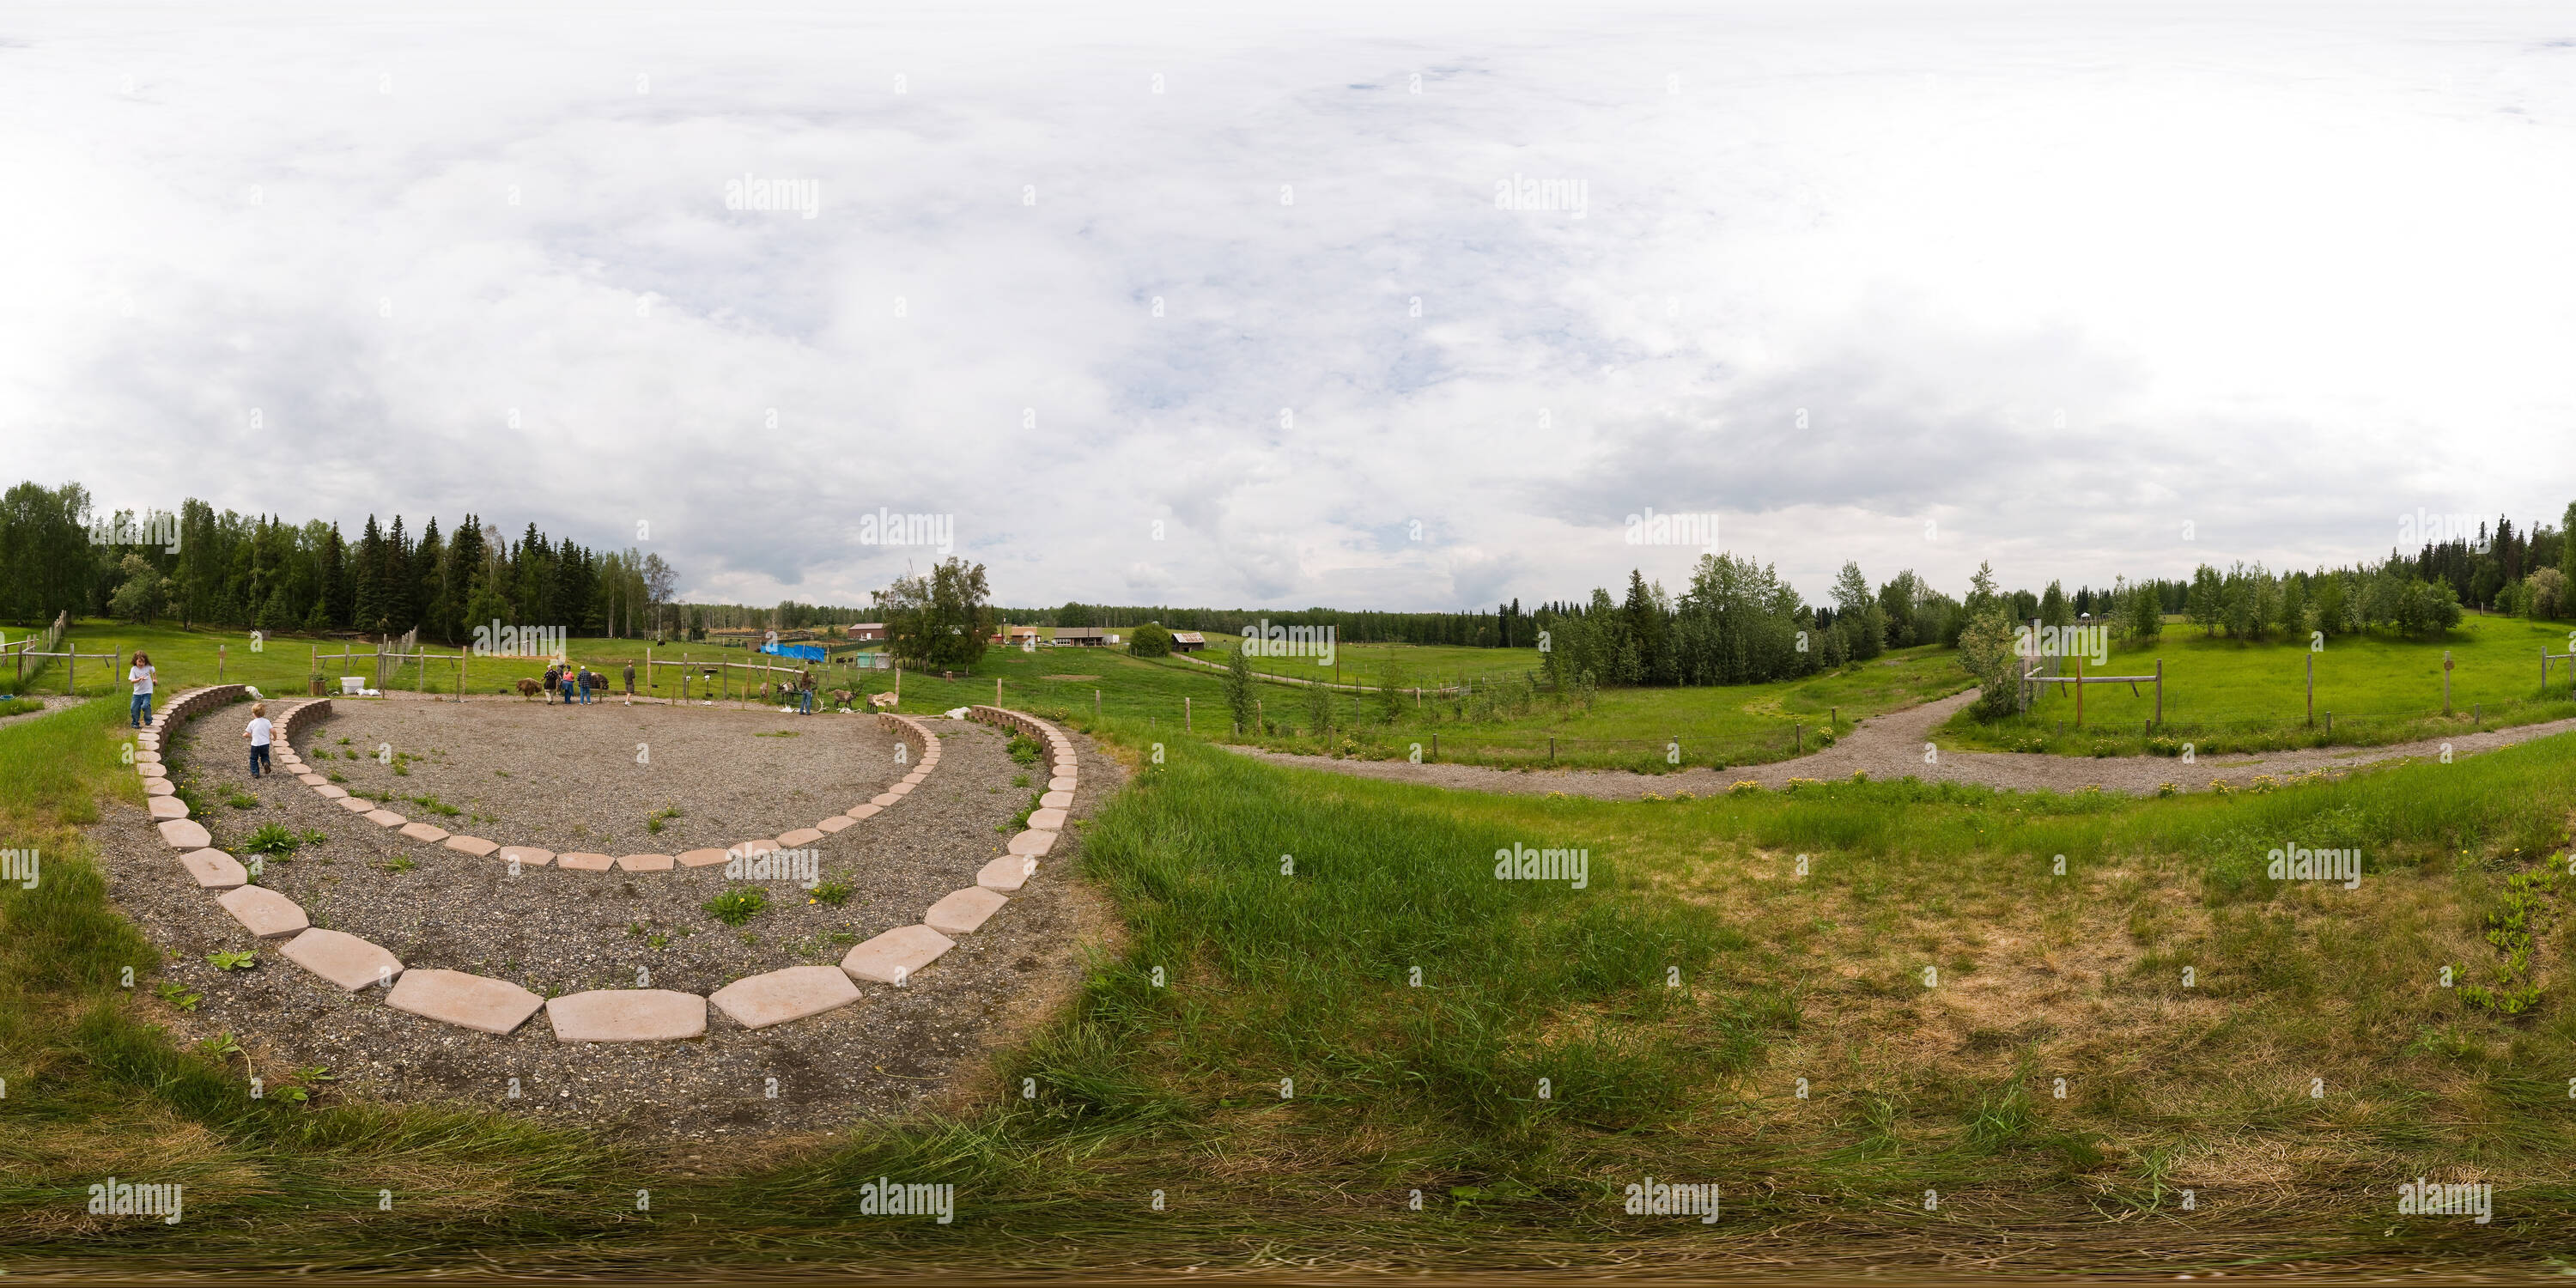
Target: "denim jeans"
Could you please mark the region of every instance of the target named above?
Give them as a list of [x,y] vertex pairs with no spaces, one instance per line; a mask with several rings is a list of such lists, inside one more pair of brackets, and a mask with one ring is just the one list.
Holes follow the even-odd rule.
[[812,714],[814,707],[814,694],[810,691],[800,691],[801,705],[802,714]]
[[250,768],[251,776],[256,777],[260,776],[269,769],[270,763],[271,747],[267,745],[255,745],[250,748]]
[[132,695],[129,715],[130,727],[148,727],[151,723],[153,694],[146,692]]
[[592,690],[586,685],[579,687],[579,701],[583,704],[590,704],[592,700]]

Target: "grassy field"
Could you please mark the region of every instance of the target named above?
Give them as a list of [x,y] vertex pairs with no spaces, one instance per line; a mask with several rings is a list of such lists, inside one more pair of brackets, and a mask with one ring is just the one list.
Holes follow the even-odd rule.
[[[2163,640],[2146,648],[2113,650],[2105,667],[2084,662],[2088,674],[2151,674],[2158,658],[2165,666],[2164,726],[2151,737],[2145,727],[2156,711],[2152,686],[2087,685],[2080,731],[2068,686],[2060,686],[2028,715],[1985,725],[1962,713],[1939,731],[1943,742],[1988,749],[2093,754],[2175,754],[2184,740],[2208,754],[2336,744],[2376,745],[2576,716],[2565,660],[2551,663],[2549,697],[2540,693],[2540,651],[2569,652],[2571,635],[2563,625],[2472,615],[2441,640],[2415,641],[2374,636],[2330,639],[2312,656],[2305,644],[2240,644],[2185,626],[2168,626]],[[2442,716],[2444,651],[2452,654],[2452,717]],[[2307,723],[2306,675],[2314,656],[2317,724]]]
[[[0,1252],[11,1268],[386,1267],[668,1273],[675,1263],[1212,1269],[1605,1264],[1863,1271],[1975,1254],[1983,1268],[2112,1271],[2534,1264],[2565,1249],[2576,1148],[2576,1015],[2564,1003],[2567,823],[2576,807],[2576,738],[2259,793],[2138,801],[1870,782],[1688,801],[1623,803],[1466,795],[1257,765],[1112,712],[1095,733],[1129,749],[1165,744],[1086,835],[1083,874],[1114,897],[1127,933],[1068,1014],[999,1063],[995,1088],[1039,1091],[723,1159],[715,1176],[612,1142],[449,1107],[373,1107],[328,1090],[307,1105],[249,1101],[236,1073],[151,1027],[154,949],[110,910],[77,826],[138,793],[117,762],[123,703],[109,699],[0,729],[0,844],[44,853],[43,881],[0,888]],[[856,1184],[877,1175],[958,1185],[955,1226],[856,1217]],[[179,1226],[87,1217],[85,1187],[110,1175],[188,1185]],[[2494,1222],[2396,1216],[2396,1185],[2423,1176],[2494,1184]],[[1622,1189],[1647,1177],[1722,1185],[1722,1222],[1623,1215]],[[2358,886],[2268,879],[2263,854],[2286,843],[2362,851]],[[1586,882],[1494,880],[1494,851],[1516,845],[1585,850]]]

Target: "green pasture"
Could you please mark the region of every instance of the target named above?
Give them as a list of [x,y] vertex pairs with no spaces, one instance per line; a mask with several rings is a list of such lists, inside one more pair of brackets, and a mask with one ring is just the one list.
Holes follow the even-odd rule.
[[[2149,735],[2156,700],[2152,685],[2085,685],[2080,728],[2070,686],[2057,686],[2027,715],[1984,724],[1965,712],[1942,726],[1940,739],[1970,747],[2091,754],[2175,753],[2185,740],[2205,754],[2333,744],[2375,745],[2576,716],[2567,660],[2551,661],[2548,694],[2541,691],[2541,653],[2569,653],[2571,633],[2566,625],[2473,615],[2440,640],[2410,640],[2378,635],[2330,638],[2314,653],[2304,642],[2242,644],[2183,625],[2169,625],[2161,641],[2139,648],[2115,648],[2103,667],[2086,658],[2083,671],[2093,675],[2152,674],[2159,659],[2165,664],[2164,725]],[[2451,716],[2443,715],[2444,652],[2451,654]],[[2316,722],[2309,723],[2307,688],[2310,663],[2314,663]]]

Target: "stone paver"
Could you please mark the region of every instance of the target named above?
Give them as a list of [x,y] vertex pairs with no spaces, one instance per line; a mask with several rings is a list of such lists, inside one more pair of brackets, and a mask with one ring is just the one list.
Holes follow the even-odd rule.
[[1069,790],[1049,790],[1041,795],[1040,802],[1041,808],[1060,809],[1068,809],[1074,803],[1074,793]]
[[558,855],[555,861],[557,868],[584,871],[605,871],[612,867],[616,860],[611,855],[583,852]]
[[444,969],[416,969],[405,972],[384,999],[391,1008],[485,1033],[507,1034],[518,1028],[546,1002],[541,996],[508,981]]
[[305,930],[280,950],[290,961],[351,992],[388,980],[403,973],[402,963],[389,951],[358,937],[334,930],[317,928]]
[[630,854],[617,857],[618,869],[625,871],[667,871],[675,866],[674,856],[659,854]]
[[802,828],[780,835],[777,840],[780,849],[801,849],[820,841],[825,834],[818,829],[812,828]]
[[1060,807],[1045,807],[1031,812],[1026,826],[1033,830],[1061,831],[1065,825],[1067,814],[1065,809]]
[[326,784],[316,786],[317,793],[325,799],[336,800],[341,800],[348,797],[348,792],[343,788]]
[[175,796],[176,787],[166,779],[147,779],[141,782],[147,797]]
[[901,799],[900,795],[889,792],[880,794],[872,799],[870,803],[881,810],[896,803]]
[[554,852],[543,848],[524,846],[506,846],[499,851],[498,856],[505,863],[515,859],[523,868],[548,865],[554,858]]
[[1007,902],[1003,896],[979,885],[954,891],[934,904],[924,913],[923,924],[945,935],[972,933]]
[[216,849],[202,849],[180,855],[180,861],[201,888],[228,889],[245,885],[249,882],[246,868],[230,854]]
[[721,849],[701,848],[684,852],[675,857],[681,867],[692,868],[720,865],[728,861],[728,853]]
[[337,802],[341,807],[354,813],[363,815],[376,809],[375,802],[362,798],[351,796],[344,796]]
[[907,784],[918,785],[926,779],[927,773],[923,770],[916,770],[902,777],[901,781]]
[[732,846],[727,850],[728,857],[752,858],[762,854],[772,852],[780,848],[772,838],[756,838]]
[[262,938],[304,930],[309,924],[308,916],[298,904],[273,890],[257,886],[243,885],[218,896],[217,901],[253,934]]
[[137,769],[139,776],[148,779],[166,778],[168,772],[162,765],[155,763],[138,764]]
[[856,946],[842,960],[841,969],[856,978],[882,983],[901,985],[954,946],[954,941],[925,925],[907,925],[890,930]]
[[1078,778],[1074,775],[1060,773],[1050,779],[1048,785],[1048,790],[1052,791],[1071,792],[1076,790],[1078,786]]
[[884,805],[877,803],[871,802],[857,806],[845,811],[845,816],[855,821],[862,821],[883,811]]
[[990,890],[1008,893],[1019,890],[1037,867],[1036,859],[1027,856],[1006,855],[990,861],[979,870],[976,880],[977,886]]
[[855,825],[855,820],[837,815],[817,823],[816,830],[826,835],[835,834],[842,830]]
[[551,998],[544,1004],[552,1027],[559,1041],[574,1042],[682,1040],[703,1037],[706,1026],[706,999],[695,994],[659,989],[616,989],[589,991]]
[[746,1028],[758,1029],[836,1009],[859,1000],[860,992],[847,973],[834,966],[799,966],[748,977],[721,988],[708,997],[710,1003]]
[[[401,834],[412,839],[429,843],[443,842],[450,835],[446,830],[424,822],[408,822],[401,825],[399,829]],[[375,815],[367,816],[373,821]]]
[[328,779],[318,774],[306,773],[298,775],[298,781],[306,785],[317,788],[329,787]]
[[187,818],[190,812],[186,803],[173,796],[153,797],[147,799],[147,809],[151,817],[162,820]]
[[464,835],[450,835],[443,843],[447,848],[476,857],[484,857],[493,854],[500,848],[497,843],[483,838]]
[[910,793],[915,788],[916,784],[909,782],[898,782],[888,787],[886,794],[899,798]]
[[195,850],[208,848],[211,844],[211,835],[203,825],[191,819],[161,821],[156,827],[166,845],[184,850]]
[[1052,831],[1028,830],[1012,837],[1007,847],[1007,852],[1015,855],[1044,856],[1051,851],[1060,834]]

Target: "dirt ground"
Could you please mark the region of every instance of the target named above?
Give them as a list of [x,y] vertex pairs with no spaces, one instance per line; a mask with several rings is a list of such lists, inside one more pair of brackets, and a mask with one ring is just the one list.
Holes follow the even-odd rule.
[[[509,1036],[482,1035],[388,1009],[377,988],[350,995],[284,961],[269,940],[251,971],[217,971],[207,954],[253,947],[252,937],[189,879],[139,810],[115,807],[96,829],[115,902],[171,955],[159,977],[204,998],[193,1012],[162,1008],[185,1040],[233,1032],[272,1086],[313,1065],[339,1075],[324,1096],[457,1101],[684,1142],[822,1129],[921,1106],[978,1079],[984,1061],[1080,983],[1082,947],[1111,933],[1108,902],[1075,880],[1078,829],[996,917],[901,990],[865,983],[858,1004],[754,1033],[710,1007],[708,1036],[695,1042],[565,1045],[540,1014]],[[288,776],[249,780],[238,704],[179,728],[164,751],[172,775],[200,800],[218,847],[232,851],[264,822],[328,837],[269,867],[261,882],[302,903],[316,923],[371,939],[412,967],[442,967],[505,978],[541,994],[637,985],[707,993],[736,978],[790,965],[836,963],[852,944],[919,916],[1005,849],[1007,825],[1045,780],[1007,757],[1004,735],[982,724],[930,719],[946,753],[927,781],[898,805],[820,842],[820,880],[853,888],[843,904],[818,903],[795,881],[728,882],[721,866],[640,873],[521,869],[408,840],[357,817]],[[872,718],[601,705],[574,711],[513,702],[443,703],[342,701],[302,748],[387,744],[416,754],[404,776],[373,760],[330,762],[353,790],[435,796],[473,817],[444,817],[389,799],[395,811],[505,843],[659,854],[779,834],[865,801],[901,770]],[[699,905],[730,886],[761,884],[772,905],[739,929],[724,925]],[[1124,771],[1088,746],[1074,819],[1086,818]],[[676,800],[684,811],[657,837],[643,831],[644,815]],[[636,742],[651,746],[650,772],[634,764]]]

